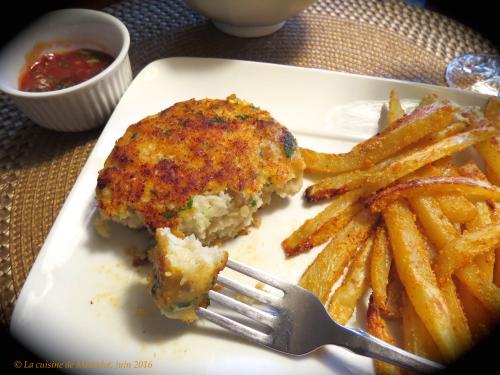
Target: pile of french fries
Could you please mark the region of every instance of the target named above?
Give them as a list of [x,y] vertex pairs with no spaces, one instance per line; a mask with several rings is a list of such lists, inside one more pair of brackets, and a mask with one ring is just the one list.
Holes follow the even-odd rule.
[[[367,315],[367,329],[371,334],[423,357],[446,363],[453,361],[489,332],[500,316],[500,157],[500,100],[491,98],[483,112],[474,107],[462,107],[434,95],[426,96],[412,112],[405,114],[396,92],[392,91],[389,98],[386,127],[373,137],[357,145],[349,153],[331,154],[300,149],[309,171],[326,174],[325,178],[306,189],[306,199],[312,202],[332,199],[331,203],[319,214],[308,220],[281,243],[287,255],[293,256],[322,244],[328,243],[300,278],[300,285],[318,296],[338,323],[347,325],[362,297],[371,290]],[[459,166],[453,157],[467,149],[468,154],[476,152],[484,162],[483,171],[472,158]],[[400,368],[380,362],[374,362],[378,374],[400,374]],[[389,326],[402,329],[402,342],[398,342]]]

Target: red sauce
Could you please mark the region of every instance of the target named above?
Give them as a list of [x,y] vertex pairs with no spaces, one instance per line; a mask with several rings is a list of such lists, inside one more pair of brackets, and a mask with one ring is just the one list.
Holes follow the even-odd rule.
[[88,49],[77,49],[69,51],[45,54],[39,58],[20,76],[19,83],[19,89],[23,91],[34,92],[42,92],[58,90],[73,86],[89,79],[98,74],[111,64],[114,59],[112,56],[102,52]]

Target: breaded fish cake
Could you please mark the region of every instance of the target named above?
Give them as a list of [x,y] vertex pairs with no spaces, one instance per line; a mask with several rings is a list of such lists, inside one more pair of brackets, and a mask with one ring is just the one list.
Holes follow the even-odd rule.
[[288,130],[271,117],[269,113],[239,99],[232,95],[225,100],[209,99],[180,102],[157,114],[146,118],[128,127],[126,133],[117,142],[98,177],[96,192],[98,205],[103,216],[133,227],[146,226],[153,234],[156,228],[168,227],[187,235],[193,233],[206,245],[218,240],[233,238],[252,223],[253,215],[261,205],[269,203],[273,191],[282,197],[294,194],[301,189],[304,165],[294,137]]
[[169,228],[161,228],[156,231],[156,246],[152,249],[151,259],[153,264],[149,284],[153,299],[163,314],[172,319],[178,319],[191,322],[197,319],[195,309],[200,306],[206,307],[208,303],[208,293],[215,283],[218,273],[225,267],[228,256],[227,251],[214,247],[203,247],[193,234],[181,240],[172,234]]

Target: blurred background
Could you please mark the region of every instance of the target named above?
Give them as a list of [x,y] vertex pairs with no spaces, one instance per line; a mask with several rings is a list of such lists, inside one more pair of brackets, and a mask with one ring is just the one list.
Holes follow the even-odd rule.
[[[498,13],[493,7],[494,2],[483,0],[468,1],[436,0],[399,0],[419,7],[423,7],[437,12],[446,15],[451,18],[455,19],[482,34],[486,37],[498,47],[500,44],[500,33],[496,24],[498,21]],[[67,0],[35,1],[19,0],[14,2],[9,2],[8,11],[2,12],[5,20],[1,24],[0,45],[4,44],[38,16],[48,11],[63,8],[80,7],[87,8],[100,9],[119,1],[117,0]],[[10,22],[4,22],[7,17]],[[381,1],[395,1],[393,0],[378,0]],[[167,2],[170,0],[163,0]]]

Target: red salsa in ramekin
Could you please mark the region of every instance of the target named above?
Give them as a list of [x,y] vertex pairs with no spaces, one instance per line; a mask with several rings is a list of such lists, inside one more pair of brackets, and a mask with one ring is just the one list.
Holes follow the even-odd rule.
[[58,90],[73,86],[89,79],[95,76],[105,69],[113,62],[114,58],[106,53],[89,49],[74,49],[69,51],[49,53],[45,54],[40,57],[25,71],[21,75],[19,79],[19,88],[21,91],[34,92],[44,92]]

